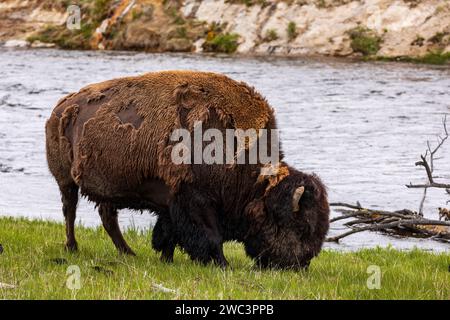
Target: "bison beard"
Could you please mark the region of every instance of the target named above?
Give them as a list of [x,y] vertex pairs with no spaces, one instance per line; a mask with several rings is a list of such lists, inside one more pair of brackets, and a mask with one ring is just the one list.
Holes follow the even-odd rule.
[[329,210],[325,187],[317,176],[299,172],[282,161],[275,176],[260,175],[263,164],[186,164],[174,165],[169,157],[174,144],[168,139],[174,130],[184,128],[192,130],[195,121],[202,121],[203,129],[216,128],[223,132],[227,129],[276,129],[273,111],[264,98],[251,87],[218,74],[186,71],[149,73],[139,77],[122,78],[92,85],[62,99],[55,108],[46,125],[46,143],[49,168],[60,188],[66,225],[66,249],[77,250],[74,225],[79,192],[98,205],[102,223],[119,251],[123,253],[134,254],[122,236],[117,219],[118,210],[125,208],[153,211],[158,217],[153,232],[152,247],[161,253],[161,260],[172,262],[175,247],[179,246],[194,260],[204,263],[212,261],[223,267],[228,265],[223,253],[223,242],[234,240],[243,242],[247,253],[262,267],[306,268],[312,258],[319,253],[329,226]]

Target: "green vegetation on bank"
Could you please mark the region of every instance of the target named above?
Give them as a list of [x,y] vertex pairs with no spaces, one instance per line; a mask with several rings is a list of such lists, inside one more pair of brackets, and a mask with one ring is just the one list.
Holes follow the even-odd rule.
[[239,35],[234,33],[226,33],[224,34],[220,34],[215,36],[210,40],[206,40],[203,47],[206,52],[214,52],[225,53],[229,54],[233,53],[237,50],[238,44]]
[[209,25],[209,29],[206,34],[206,39],[202,46],[205,52],[214,52],[230,54],[234,53],[237,49],[239,45],[239,34],[233,33],[224,32],[226,25],[222,25],[217,23],[213,23]]
[[432,51],[423,56],[417,57],[402,56],[396,57],[388,57],[382,56],[368,57],[364,60],[371,61],[380,61],[393,62],[391,61],[400,62],[415,63],[422,64],[441,65],[445,65],[450,63],[450,52],[443,53],[442,51]]
[[[117,15],[120,11],[115,0],[76,0],[72,1],[64,0],[51,1],[43,0],[42,7],[47,10],[65,11],[69,4],[76,4],[81,7],[82,21],[79,30],[70,30],[64,25],[48,25],[26,39],[31,43],[38,41],[45,43],[54,43],[58,47],[64,49],[86,49],[133,50],[155,52],[193,52],[200,43],[204,52],[212,52],[228,54],[236,53],[240,43],[244,42],[246,35],[233,33],[226,23],[213,22],[209,24],[183,15],[181,11],[181,2],[166,0],[159,4],[155,2],[150,3],[138,1],[128,14],[122,16],[103,29],[103,33],[98,35],[95,31],[105,19]],[[446,52],[450,42],[450,34],[447,30],[439,31],[432,35],[417,34],[410,44],[414,47],[422,47],[426,46],[426,50],[410,51],[419,53],[427,52],[422,56],[400,56],[386,57],[381,49],[388,30],[379,31],[373,30],[362,25],[357,26],[346,32],[350,40],[350,46],[354,54],[350,57],[361,56],[363,61],[394,61],[441,65],[450,64],[450,52]],[[284,30],[267,29],[264,34],[259,35],[255,45],[287,38],[287,44],[280,44],[295,47],[294,41],[302,31],[294,21],[288,21]],[[283,0],[290,4],[303,5],[308,3],[323,8],[344,4],[352,0]],[[264,6],[271,3],[263,0],[227,0],[227,3]],[[414,6],[417,1],[410,0],[410,5]],[[36,46],[43,45],[36,42]],[[331,37],[329,41],[334,42]]]
[[371,56],[376,54],[380,50],[380,46],[382,41],[382,38],[378,36],[375,32],[367,28],[361,27],[356,27],[348,32],[351,40],[351,47],[355,53],[356,52],[360,53],[364,56]]
[[414,58],[409,58],[409,61],[419,63],[433,64],[438,65],[442,65],[446,64],[450,62],[450,52],[444,53],[437,51],[433,52],[430,52],[425,55],[426,56]]
[[[417,35],[415,39],[411,42],[411,45],[421,47],[426,44],[432,44],[432,46],[427,53],[421,56],[397,56],[391,57],[383,56],[379,54],[383,40],[382,36],[378,35],[375,31],[362,26],[355,27],[347,32],[351,41],[351,47],[354,52],[362,54],[364,61],[388,61],[405,62],[426,64],[439,65],[444,65],[450,63],[450,52],[444,52],[445,48],[450,44],[450,32],[438,32],[431,37],[427,39],[420,35]],[[384,30],[385,34],[389,30]]]
[[[80,29],[68,29],[66,24],[60,25],[49,25],[31,35],[26,39],[31,43],[38,41],[45,43],[55,43],[59,48],[66,49],[80,49],[85,50],[92,49],[92,41],[95,30],[101,25],[102,21],[111,14],[111,10],[114,0],[96,0],[92,1],[86,0],[76,0],[71,2],[64,0],[58,0],[53,3],[50,2],[47,6],[49,10],[54,9],[61,11],[65,11],[69,5],[77,5],[80,7],[81,17]],[[112,38],[117,34],[117,30],[111,30],[107,37]],[[134,19],[140,13],[132,11],[132,15]]]
[[106,17],[107,18],[114,0],[96,0],[92,1],[86,0],[77,0],[69,2],[65,0],[57,0],[59,1],[49,2],[48,6],[53,6],[61,10],[66,8],[70,5],[80,5],[83,22],[80,26],[82,28],[71,30],[64,25],[49,25],[42,30],[32,35],[27,39],[29,42],[40,41],[46,43],[54,43],[59,47],[65,49],[91,49],[90,41],[96,29]]
[[[174,264],[163,264],[150,246],[151,233],[132,230],[126,232],[125,237],[136,252],[138,257],[119,256],[103,228],[90,229],[77,226],[77,236],[80,248],[79,253],[67,253],[63,248],[64,226],[58,223],[9,218],[0,218],[0,242],[5,250],[0,256],[0,299],[219,299],[432,299],[450,299],[450,255],[430,253],[418,250],[404,252],[391,249],[375,249],[344,253],[328,250],[323,250],[319,257],[313,260],[308,272],[257,270],[250,259],[246,257],[242,245],[235,243],[226,243],[225,252],[231,267],[224,271],[212,265],[203,266],[193,262],[183,253],[176,251]],[[380,289],[368,289],[367,282],[374,273],[370,266],[378,266],[382,272]],[[80,271],[80,290],[70,290],[66,284],[76,285],[75,275],[78,267]]]

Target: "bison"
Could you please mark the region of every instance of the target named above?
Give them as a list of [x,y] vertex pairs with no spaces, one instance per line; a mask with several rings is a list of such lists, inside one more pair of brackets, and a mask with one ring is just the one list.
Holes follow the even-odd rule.
[[[213,128],[222,132],[231,129],[276,131],[274,111],[260,94],[246,84],[215,73],[187,71],[167,71],[144,74],[140,76],[121,78],[87,86],[76,93],[69,94],[58,102],[46,124],[46,145],[48,166],[60,189],[66,226],[66,249],[77,250],[74,225],[79,192],[97,205],[103,225],[119,252],[135,255],[124,239],[118,224],[118,209],[151,210],[157,217],[152,236],[152,247],[161,254],[161,261],[173,262],[174,249],[177,245],[194,260],[204,263],[213,262],[222,267],[228,265],[223,253],[223,242],[235,240],[243,243],[247,254],[261,267],[306,269],[311,261],[320,251],[329,226],[329,208],[326,189],[318,176],[301,172],[285,164],[281,150],[276,170],[271,174],[263,174],[265,163],[175,163],[172,157],[176,141],[171,140],[173,131],[183,128],[192,133],[200,121],[203,131]],[[254,142],[247,138],[243,153],[248,155]],[[234,156],[243,151],[233,148]],[[272,143],[270,139],[266,141],[269,148]]]

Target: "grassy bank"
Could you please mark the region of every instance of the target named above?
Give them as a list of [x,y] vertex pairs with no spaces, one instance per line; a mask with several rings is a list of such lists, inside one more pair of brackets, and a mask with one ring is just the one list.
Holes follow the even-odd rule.
[[[56,223],[7,218],[0,218],[0,241],[4,250],[0,257],[0,283],[14,285],[14,288],[0,288],[0,299],[204,299],[405,299],[450,299],[450,254],[434,254],[421,251],[402,252],[392,249],[363,250],[352,253],[341,253],[333,251],[323,251],[318,258],[314,259],[309,272],[277,271],[269,270],[263,271],[255,269],[251,260],[246,257],[241,245],[232,243],[226,245],[225,253],[232,267],[225,271],[211,265],[203,266],[191,262],[185,254],[177,251],[174,264],[168,265],[160,262],[157,255],[150,247],[151,234],[146,232],[128,231],[126,237],[138,256],[134,257],[118,256],[108,236],[101,228],[93,229],[77,227],[77,235],[80,248],[79,253],[71,254],[63,250],[64,226]],[[379,266],[382,273],[380,289],[369,290],[367,286],[368,268],[372,265]],[[74,285],[72,274],[66,275],[70,265],[79,266],[81,273],[79,290],[71,290],[66,287],[67,280]]]
[[362,58],[363,61],[369,61],[369,62],[373,61],[396,62],[400,62],[421,64],[436,65],[448,65],[450,62],[450,52],[445,53],[438,51],[433,51],[435,52],[430,52],[423,56],[419,57],[415,57],[403,56],[396,57],[374,56],[367,56]]

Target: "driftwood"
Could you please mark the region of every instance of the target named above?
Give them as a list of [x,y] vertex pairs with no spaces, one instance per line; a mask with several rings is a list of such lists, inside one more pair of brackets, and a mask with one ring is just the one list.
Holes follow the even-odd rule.
[[365,231],[379,231],[393,235],[404,236],[408,236],[422,238],[429,238],[450,243],[450,222],[446,221],[427,219],[417,213],[407,209],[392,212],[380,210],[364,208],[359,204],[354,205],[343,203],[331,203],[330,206],[337,207],[336,211],[340,212],[344,215],[329,220],[332,222],[348,219],[354,219],[344,223],[344,226],[349,227],[351,230],[337,236],[328,238],[327,241],[332,242],[339,242],[339,240],[353,234]]
[[343,215],[330,220],[331,223],[341,220],[354,219],[343,224],[351,230],[339,235],[328,238],[327,241],[336,242],[343,238],[356,233],[367,231],[377,231],[399,236],[424,237],[446,242],[450,243],[450,210],[445,208],[439,208],[439,220],[434,220],[423,218],[423,210],[428,188],[437,188],[444,189],[450,195],[450,184],[435,181],[434,168],[434,162],[436,154],[448,139],[449,135],[447,127],[447,117],[443,116],[443,135],[437,137],[437,145],[433,148],[428,140],[426,153],[420,156],[421,160],[415,163],[416,166],[422,166],[425,170],[428,182],[420,184],[409,184],[405,186],[408,188],[420,188],[424,189],[418,212],[406,209],[391,212],[373,209],[363,208],[358,201],[355,205],[344,203],[330,203],[331,206],[338,207],[337,211]]

